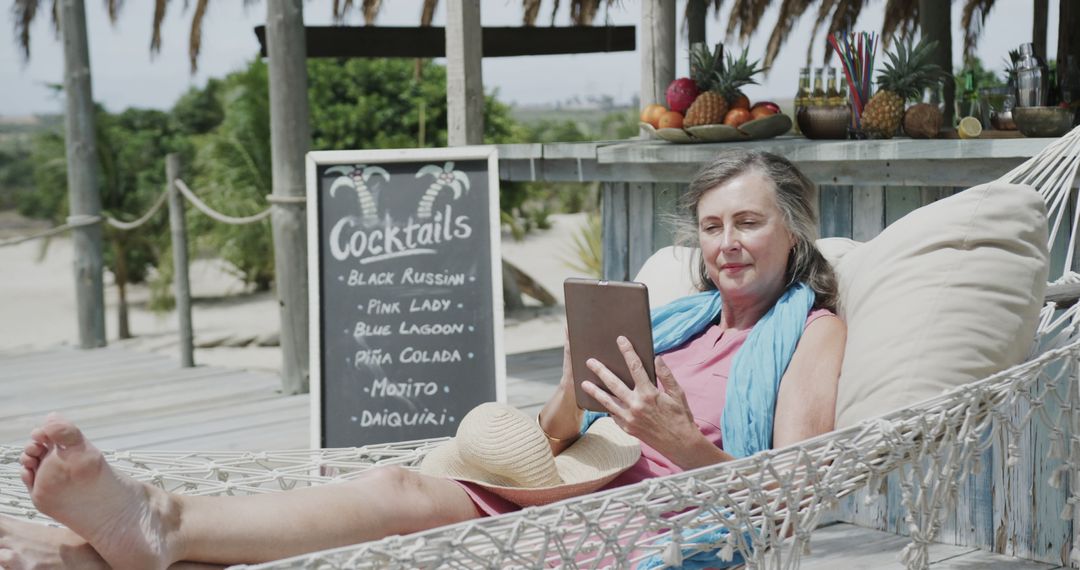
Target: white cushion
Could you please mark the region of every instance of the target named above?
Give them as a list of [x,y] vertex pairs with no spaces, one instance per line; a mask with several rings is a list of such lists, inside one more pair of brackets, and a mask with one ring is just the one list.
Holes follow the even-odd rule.
[[[936,396],[943,391],[987,376],[1022,361],[1029,353],[1048,276],[1047,229],[1044,203],[1035,191],[1026,186],[992,183],[973,188],[918,209],[886,228],[879,236],[863,244],[844,238],[819,239],[818,246],[837,272],[841,315],[848,325],[848,336],[837,398],[836,423],[837,429]],[[670,247],[661,249],[646,262],[636,279],[649,286],[652,307],[696,291],[693,280],[697,249]]]
[[692,294],[699,291],[695,284],[696,267],[700,256],[700,249],[678,246],[669,246],[660,249],[647,260],[639,271],[634,280],[645,284],[648,288],[650,308],[656,308],[680,297]]
[[840,314],[849,328],[837,398],[836,427],[841,428],[941,394],[948,389],[985,377],[1022,361],[1030,352],[1048,274],[1046,205],[1031,187],[994,183],[978,186],[917,209],[860,246],[849,249],[836,262],[840,296]]

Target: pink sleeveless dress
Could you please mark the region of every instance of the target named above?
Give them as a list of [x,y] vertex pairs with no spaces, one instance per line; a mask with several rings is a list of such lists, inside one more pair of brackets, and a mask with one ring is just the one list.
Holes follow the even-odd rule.
[[[720,426],[729,372],[735,354],[745,341],[750,331],[722,331],[718,325],[713,325],[683,345],[661,355],[685,393],[693,416],[702,434],[718,447],[724,448]],[[678,473],[683,470],[647,444],[641,443],[642,453],[637,463],[601,489],[608,489],[640,482],[645,479]],[[454,481],[464,488],[482,515],[489,516],[520,510],[521,507],[473,483]],[[826,309],[812,310],[806,321],[806,326],[818,318],[834,314]]]

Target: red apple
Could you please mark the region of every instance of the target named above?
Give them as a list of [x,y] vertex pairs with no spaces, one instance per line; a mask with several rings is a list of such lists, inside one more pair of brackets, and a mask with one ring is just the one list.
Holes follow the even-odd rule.
[[698,87],[692,79],[683,77],[675,80],[668,87],[666,91],[666,98],[669,109],[683,114],[693,102],[699,93]]
[[752,106],[751,111],[760,107],[765,107],[771,109],[775,115],[775,113],[780,113],[781,111],[780,107],[777,104],[770,101],[760,101]]

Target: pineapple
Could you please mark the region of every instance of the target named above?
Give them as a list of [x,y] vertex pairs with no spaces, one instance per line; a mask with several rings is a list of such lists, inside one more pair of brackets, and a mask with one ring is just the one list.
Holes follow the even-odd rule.
[[878,90],[869,100],[863,110],[861,117],[861,128],[872,136],[890,139],[899,127],[904,115],[904,106],[906,101],[918,98],[926,87],[937,85],[942,80],[944,73],[940,66],[927,62],[937,45],[935,41],[927,42],[923,40],[913,48],[910,40],[905,44],[898,44],[895,52],[886,52],[889,61],[885,62],[885,70],[878,75]]
[[722,123],[734,98],[739,95],[739,88],[745,85],[758,83],[752,77],[762,71],[755,62],[747,63],[747,50],[736,60],[729,54],[722,59],[722,44],[718,44],[714,52],[703,44],[695,44],[691,51],[691,66],[693,76],[701,92],[687,111],[684,121],[685,127]]

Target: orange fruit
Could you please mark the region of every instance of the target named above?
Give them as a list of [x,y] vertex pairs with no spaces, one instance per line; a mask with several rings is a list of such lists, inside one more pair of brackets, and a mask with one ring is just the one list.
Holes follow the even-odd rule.
[[751,119],[750,111],[745,108],[734,108],[728,111],[723,120],[723,124],[728,125],[733,127],[737,127]]
[[763,106],[752,108],[750,112],[752,119],[758,119],[764,117],[770,116],[776,114],[776,111],[771,108]]
[[666,112],[665,106],[658,104],[650,104],[643,109],[640,118],[642,122],[649,123],[654,127],[658,127],[658,123],[660,116]]
[[667,111],[661,115],[658,121],[658,128],[683,128],[683,116],[681,113],[674,111]]
[[736,96],[730,103],[730,108],[735,109],[740,108],[750,110],[750,101],[748,97],[743,93],[739,92]]

